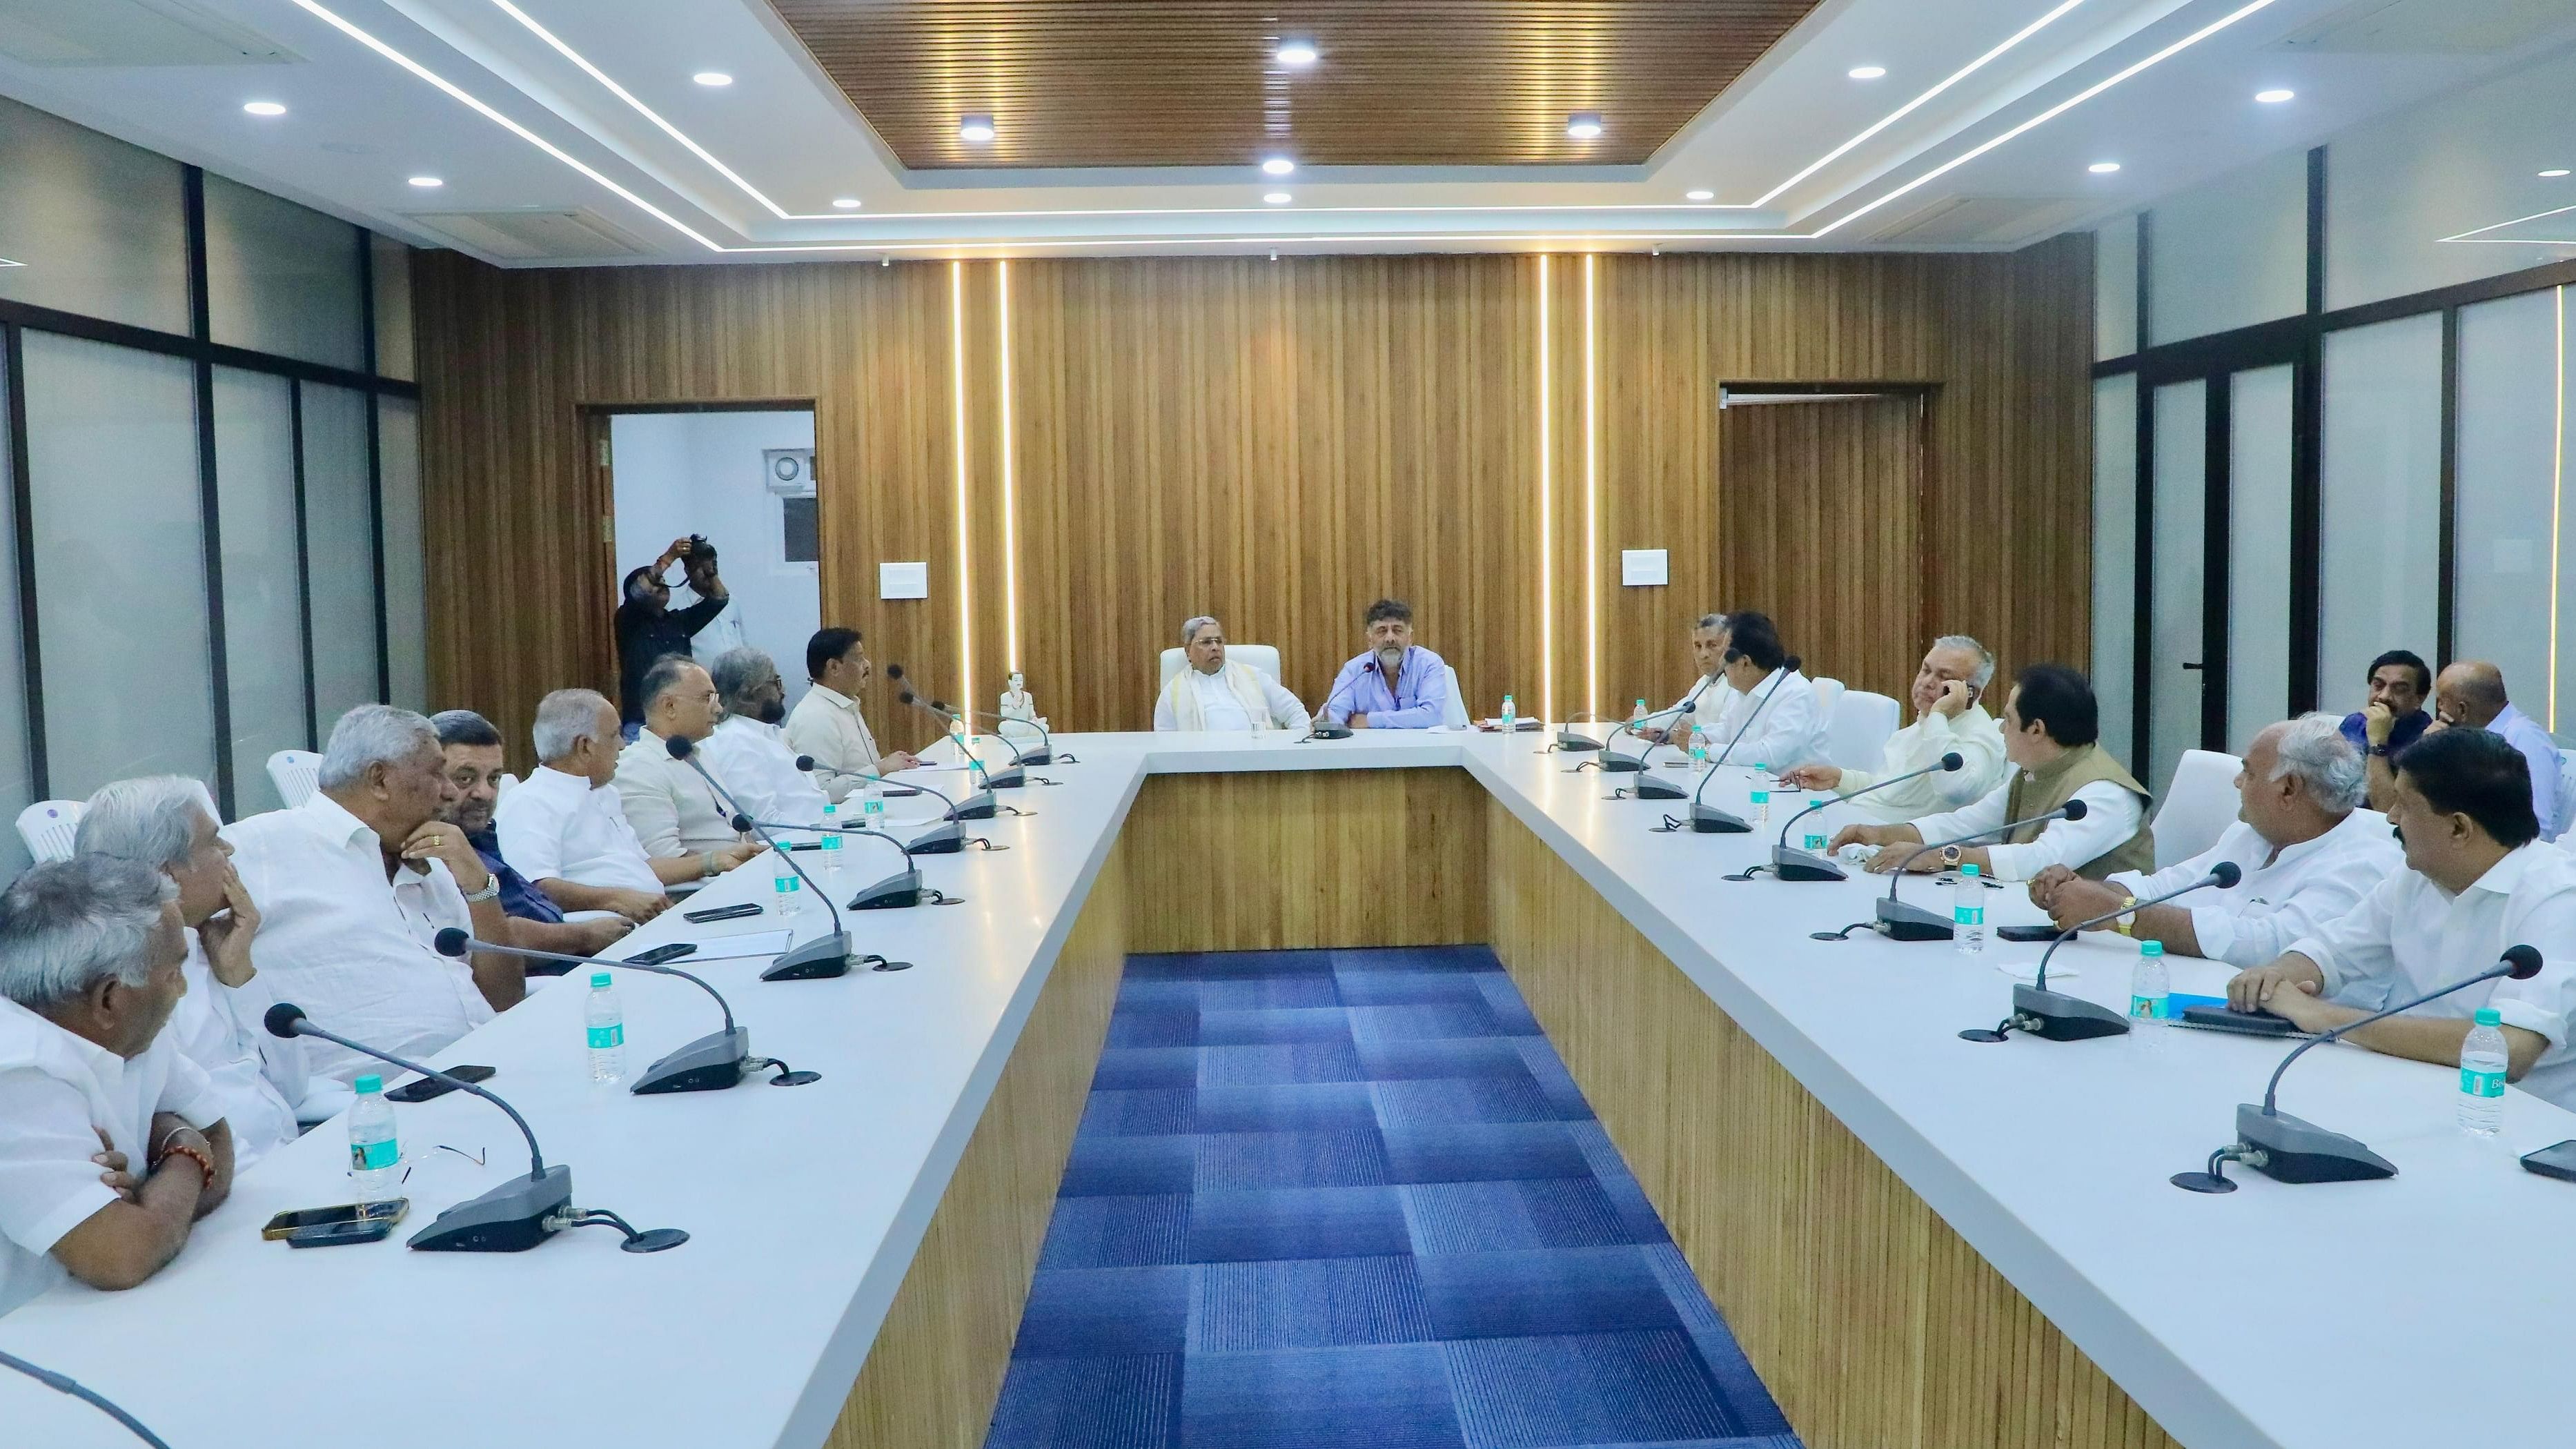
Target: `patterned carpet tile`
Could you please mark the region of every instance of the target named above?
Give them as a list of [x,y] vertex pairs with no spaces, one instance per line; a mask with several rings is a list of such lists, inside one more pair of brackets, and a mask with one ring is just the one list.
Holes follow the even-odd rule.
[[1456,1386],[1456,1405],[1469,1449],[1534,1449],[1572,1444],[1634,1444],[1731,1437],[1734,1427],[1728,1408],[1688,1337],[1674,1330],[1561,1336],[1479,1339],[1443,1344]]
[[1185,1369],[1177,1444],[1196,1449],[1466,1449],[1442,1346],[1424,1343],[1195,1355]]
[[1052,1216],[1038,1265],[1041,1270],[1177,1265],[1190,1261],[1190,1233],[1195,1198],[1187,1192],[1152,1195],[1060,1197]]
[[1066,1357],[1013,1357],[986,1442],[986,1449],[1169,1449],[1175,1440],[1184,1359],[1181,1354]]
[[1397,1189],[1380,1185],[1236,1191],[1201,1191],[1194,1196],[1187,1221],[1185,1245],[1188,1260],[1202,1263],[1256,1260],[1288,1260],[1404,1254],[1415,1250],[1405,1208]]
[[1682,1323],[1658,1275],[1640,1247],[1610,1247],[1499,1251],[1420,1257],[1424,1296],[1439,1338],[1448,1339],[1657,1331],[1682,1332]]
[[1433,1338],[1413,1257],[1407,1255],[1212,1264],[1197,1269],[1187,1348],[1191,1354],[1238,1352],[1422,1342]]

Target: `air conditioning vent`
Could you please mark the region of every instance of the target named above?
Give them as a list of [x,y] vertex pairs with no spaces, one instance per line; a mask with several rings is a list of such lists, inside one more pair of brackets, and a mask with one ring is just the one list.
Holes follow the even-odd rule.
[[506,260],[591,260],[648,255],[648,250],[639,241],[586,208],[555,207],[472,212],[410,212],[407,219],[445,235],[469,251]]
[[765,479],[770,493],[783,497],[813,497],[816,492],[814,468],[814,450],[810,448],[777,448],[763,450]]
[[268,38],[186,0],[0,0],[0,55],[36,67],[211,66],[300,62],[303,58]]
[[2332,53],[2484,55],[2513,51],[2568,25],[2570,13],[2566,0],[2356,0],[2284,37],[2277,45],[2281,50]]

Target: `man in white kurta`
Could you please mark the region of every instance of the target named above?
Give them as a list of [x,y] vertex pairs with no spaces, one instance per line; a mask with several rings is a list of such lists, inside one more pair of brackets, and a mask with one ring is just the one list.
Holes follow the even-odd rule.
[[[1725,687],[1711,691],[1722,700],[1714,723],[1705,726],[1712,757],[1737,766],[1766,765],[1776,771],[1816,760],[1822,756],[1823,726],[1812,682],[1793,665],[1772,622],[1760,612],[1743,611],[1729,617],[1729,641],[1724,654]],[[1696,712],[1707,715],[1710,701],[1703,696]]]
[[811,773],[796,768],[797,752],[786,743],[780,722],[786,718],[783,680],[767,653],[746,646],[718,656],[710,672],[725,715],[704,743],[705,765],[721,781],[743,812],[764,823],[819,826],[830,799]]
[[[1983,797],[2003,781],[2008,770],[2001,727],[1981,702],[1995,672],[1992,654],[1968,636],[1946,636],[1935,641],[1919,665],[1910,694],[1917,719],[1888,738],[1880,768],[1873,771],[1812,762],[1789,771],[1782,777],[1795,788],[1844,793],[1870,791],[1851,802],[1851,809],[1871,819],[1895,823],[1963,807]],[[1952,752],[1961,756],[1960,770],[1937,771],[1871,791],[1878,782],[1930,769]]]
[[835,804],[865,785],[869,778],[916,766],[918,759],[908,751],[882,751],[864,717],[857,695],[874,673],[859,631],[829,626],[815,633],[807,647],[807,663],[811,687],[784,722],[784,740],[789,749],[815,759],[814,778]]
[[1166,683],[1154,710],[1155,731],[1236,731],[1291,730],[1302,734],[1311,728],[1311,717],[1300,701],[1276,680],[1242,662],[1227,659],[1222,624],[1210,615],[1187,620],[1182,629],[1183,667]]

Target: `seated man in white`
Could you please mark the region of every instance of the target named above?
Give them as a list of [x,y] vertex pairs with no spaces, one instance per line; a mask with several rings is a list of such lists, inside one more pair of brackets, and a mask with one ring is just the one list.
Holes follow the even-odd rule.
[[2540,840],[2527,763],[2511,742],[2480,729],[2430,731],[2399,755],[2387,818],[2401,835],[2406,868],[2390,872],[2353,910],[2319,924],[2274,961],[2236,976],[2227,987],[2231,1006],[2283,1016],[2307,1032],[2330,1030],[2492,968],[2508,946],[2530,945],[2544,958],[2537,977],[2475,985],[2356,1031],[2342,1040],[2384,1053],[2455,1068],[2478,1009],[2493,1008],[2507,1046],[2507,1078],[2559,1106],[2576,1108],[2576,1051],[2571,1051],[2571,1015],[2576,1013],[2576,859]]
[[1852,802],[1851,808],[1881,821],[1898,822],[1965,807],[2001,784],[2008,769],[2001,727],[1981,703],[1996,668],[1991,653],[1971,637],[1962,635],[1937,638],[1922,659],[1910,693],[1917,720],[1888,738],[1880,770],[1871,771],[1811,762],[1788,771],[1781,778],[1796,789],[1850,793],[1864,789],[1878,781],[1931,768],[1953,751],[1963,757],[1960,770],[1936,772],[1884,788]]
[[757,849],[736,843],[707,854],[649,857],[627,818],[614,783],[620,766],[619,723],[614,705],[596,690],[566,689],[547,694],[538,705],[531,735],[540,766],[498,803],[493,817],[501,853],[518,871],[567,911],[611,911],[636,923],[651,919],[669,905],[668,885],[708,878],[748,859]]
[[[1711,692],[1723,699],[1713,723],[1704,726],[1713,760],[1720,757],[1737,766],[1767,765],[1778,772],[1822,757],[1823,727],[1812,682],[1789,664],[1789,656],[1771,620],[1763,613],[1747,610],[1728,616],[1728,641],[1722,654],[1724,686]],[[1696,712],[1704,718],[1711,713],[1709,698],[1703,697]]]
[[1698,618],[1689,637],[1695,678],[1674,705],[1652,717],[1652,722],[1642,727],[1629,726],[1629,732],[1654,743],[1686,744],[1693,726],[1713,721],[1731,692],[1724,675],[1725,654],[1730,638],[1727,615],[1711,612]]
[[1185,623],[1180,633],[1185,665],[1167,682],[1155,707],[1153,728],[1157,731],[1238,731],[1287,730],[1302,734],[1309,730],[1312,720],[1301,702],[1277,681],[1241,661],[1228,661],[1222,625],[1212,616],[1196,616]]
[[2030,895],[2062,930],[2200,881],[2219,861],[2233,862],[2242,874],[2233,888],[2207,887],[2176,903],[2139,908],[2100,928],[2162,943],[2166,951],[2251,967],[2270,963],[2302,938],[2347,915],[2403,860],[2384,816],[2359,808],[2368,788],[2364,757],[2341,731],[2339,716],[2313,713],[2260,730],[2246,752],[2237,780],[2241,814],[2210,849],[2152,874],[2123,870],[2100,882],[2085,881],[2065,865],[2049,866],[2031,879]]
[[[224,828],[240,878],[262,915],[252,954],[277,996],[302,1006],[316,1024],[405,1057],[431,1056],[525,995],[524,963],[496,953],[475,953],[470,962],[440,954],[433,945],[439,931],[456,927],[489,942],[509,939],[498,879],[485,867],[463,830],[440,819],[456,794],[435,729],[424,715],[371,703],[351,709],[334,725],[319,770],[319,789],[298,807],[259,814]],[[311,1071],[345,1082],[378,1069],[375,1060],[328,1042],[307,1041]]]
[[76,852],[124,859],[155,869],[172,881],[188,945],[183,974],[187,988],[166,1030],[171,1043],[206,1072],[222,1104],[240,1167],[298,1136],[300,1121],[323,1121],[349,1105],[351,1094],[346,1086],[309,1073],[305,1038],[279,1038],[264,1030],[263,1015],[279,998],[268,975],[257,971],[252,949],[262,918],[232,865],[232,846],[220,836],[215,804],[201,781],[176,775],[115,781],[91,795],[77,831]]
[[648,671],[640,689],[645,718],[639,737],[619,754],[613,781],[624,813],[649,858],[694,863],[698,875],[712,877],[749,856],[730,854],[748,841],[732,824],[734,814],[704,775],[668,751],[673,738],[701,743],[713,734],[719,711],[715,690],[707,671],[690,659],[666,658]]
[[812,773],[796,768],[798,753],[786,743],[780,723],[786,716],[783,679],[768,654],[746,645],[718,655],[709,671],[725,715],[704,744],[704,763],[745,813],[762,822],[818,826],[830,801]]
[[789,749],[815,759],[814,777],[835,804],[870,778],[917,766],[917,756],[902,750],[881,751],[865,719],[859,700],[860,692],[874,674],[860,632],[842,627],[826,627],[813,634],[806,649],[810,688],[786,720],[783,736]]
[[1358,729],[1430,729],[1442,725],[1450,700],[1448,670],[1439,655],[1412,643],[1412,609],[1401,600],[1379,599],[1363,615],[1370,649],[1344,664],[1316,715],[1328,723]]
[[[2153,870],[2152,834],[2145,815],[2147,792],[2097,743],[2099,704],[2083,674],[2065,666],[2041,663],[2022,669],[2003,715],[2007,757],[2015,767],[2006,782],[1962,809],[1903,824],[1846,826],[1833,837],[1832,849],[1855,843],[1882,847],[1866,868],[1877,873],[1903,868],[1925,873],[1976,863],[1989,880],[2027,880],[2056,864],[2094,881],[2119,871],[2146,872]],[[2015,824],[2002,842],[1916,851],[1914,845],[1995,833]],[[2081,819],[2053,819],[2038,825],[2017,824],[2063,809],[2073,800],[2086,806]]]
[[181,967],[186,951],[172,883],[140,862],[93,854],[35,865],[0,894],[0,1315],[72,1276],[97,1289],[126,1289],[142,1283],[179,1255],[195,1222],[225,1200],[234,1170],[231,1132],[222,1117],[222,1097],[163,1030],[186,986]]

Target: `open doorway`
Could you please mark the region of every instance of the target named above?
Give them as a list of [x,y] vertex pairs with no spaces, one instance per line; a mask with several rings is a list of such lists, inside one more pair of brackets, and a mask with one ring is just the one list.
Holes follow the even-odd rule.
[[[651,563],[676,539],[702,534],[718,551],[718,572],[732,602],[692,638],[694,656],[706,663],[730,647],[747,644],[767,652],[777,665],[791,709],[808,687],[804,661],[805,643],[820,626],[813,411],[808,407],[765,405],[759,408],[662,409],[607,412],[605,462],[611,474],[613,567],[601,586],[613,598],[626,571]],[[666,577],[675,585],[669,607],[676,611],[699,601],[675,566]]]

